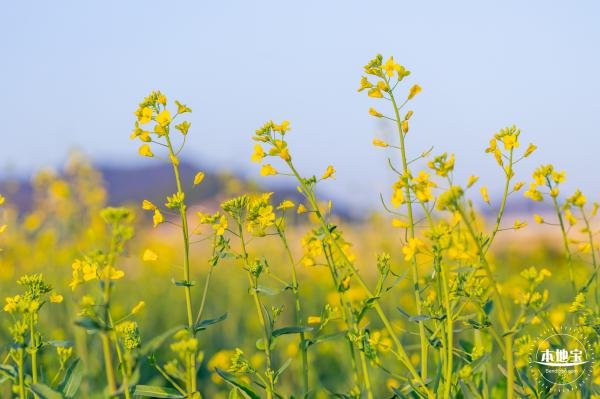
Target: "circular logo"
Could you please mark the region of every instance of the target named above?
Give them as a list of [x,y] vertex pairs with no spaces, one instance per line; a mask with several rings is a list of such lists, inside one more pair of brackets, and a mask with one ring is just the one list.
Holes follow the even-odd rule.
[[540,390],[545,391],[561,392],[567,390],[571,391],[582,388],[590,381],[593,371],[594,353],[593,348],[586,336],[577,329],[561,327],[559,330],[549,329],[532,342],[529,358],[529,366],[538,383]]

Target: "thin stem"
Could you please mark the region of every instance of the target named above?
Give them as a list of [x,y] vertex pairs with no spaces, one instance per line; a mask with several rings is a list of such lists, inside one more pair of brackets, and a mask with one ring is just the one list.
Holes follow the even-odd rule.
[[[274,384],[271,372],[271,354],[269,332],[263,311],[263,309],[257,289],[257,278],[248,270],[247,274],[249,282],[251,294],[253,298],[259,321],[261,325],[264,343],[264,350],[266,362],[268,382],[265,387],[267,395],[267,399],[273,399]],[[249,267],[248,260],[248,255],[244,238],[242,225],[238,222],[238,230],[242,248],[242,253],[246,266]]]
[[[403,130],[399,109],[392,91],[389,92],[390,99],[393,105],[400,142],[400,149],[402,161],[402,171],[404,176],[409,176],[409,171],[408,167],[405,143],[405,134]],[[428,351],[429,343],[427,339],[424,322],[418,323],[420,340],[421,356],[421,376],[423,380],[427,380],[428,366]],[[417,314],[422,315],[422,302],[420,293],[418,268],[417,268],[416,253],[411,260],[411,267],[413,279],[413,285]],[[411,198],[410,188],[407,183],[404,188],[406,199],[407,214],[410,238],[415,238],[415,228]],[[389,87],[389,81],[387,78],[386,82]]]
[[[283,244],[292,269],[292,289],[294,294],[295,306],[295,315],[296,325],[300,327],[303,322],[303,314],[301,306],[301,300],[299,291],[299,287],[297,275],[296,265],[287,240],[284,229],[280,225],[276,225],[278,234]],[[303,385],[303,397],[306,396],[309,391],[309,376],[308,353],[308,349],[306,343],[306,337],[303,331],[300,334],[300,343],[302,362],[302,370],[301,374]]]
[[[563,217],[556,197],[551,195],[553,206],[558,218],[566,256],[569,268],[569,276],[573,293],[574,296],[576,293],[576,285],[575,283],[572,256],[569,245],[568,235],[565,226]],[[549,188],[552,189],[550,179],[546,177],[547,183]]]
[[18,368],[19,380],[19,395],[20,399],[26,399],[25,393],[24,362],[24,350],[23,348],[19,348],[18,352],[19,354],[17,364]]
[[[194,323],[192,307],[191,292],[191,288],[189,284],[190,278],[190,266],[189,251],[190,247],[187,217],[187,210],[184,199],[182,200],[179,207],[182,227],[182,234],[184,250],[184,259],[183,276],[186,283],[184,287],[186,310],[189,331],[193,336],[194,332]],[[168,133],[165,136],[175,177],[178,194],[185,196],[181,180],[178,164],[172,160],[177,158]],[[189,361],[190,386],[188,394],[192,395],[197,392],[196,369],[196,353],[191,353]]]

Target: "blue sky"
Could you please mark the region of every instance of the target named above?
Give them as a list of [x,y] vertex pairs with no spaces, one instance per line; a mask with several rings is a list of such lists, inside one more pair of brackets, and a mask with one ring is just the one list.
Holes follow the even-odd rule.
[[534,141],[540,150],[521,167],[525,178],[536,164],[550,161],[567,170],[571,189],[579,185],[592,196],[600,187],[600,180],[590,169],[597,157],[600,140],[600,51],[600,2],[518,1],[488,2],[476,1],[383,1],[371,3],[351,1],[254,2],[242,1],[202,2],[106,1],[20,2],[4,4],[0,36],[2,91],[0,107],[4,116],[1,130],[0,169],[14,173],[28,173],[42,166],[60,165],[71,148],[82,149],[96,161],[120,163],[153,162],[136,156],[137,143],[128,140],[136,104],[151,90],[156,88],[194,108],[187,157],[208,167],[238,170],[258,179],[258,166],[249,164],[252,131],[268,119],[290,119],[294,130],[290,137],[294,157],[301,169],[319,174],[330,162],[338,171],[336,181],[328,183],[330,192],[355,203],[377,203],[378,191],[385,191],[393,177],[386,168],[385,152],[370,146],[373,136],[385,137],[386,128],[368,115],[367,109],[377,103],[356,92],[363,65],[377,52],[392,56],[413,72],[406,84],[419,83],[424,89],[412,104],[415,114],[409,135],[409,148],[415,155],[435,143],[435,152],[456,152],[459,178],[476,172],[494,193],[501,179],[493,160],[482,153],[490,136],[502,126],[518,124],[524,141]]

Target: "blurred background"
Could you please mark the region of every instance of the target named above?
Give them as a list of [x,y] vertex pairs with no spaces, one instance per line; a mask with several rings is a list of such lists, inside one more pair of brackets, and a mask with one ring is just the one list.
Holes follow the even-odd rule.
[[600,142],[600,93],[599,6],[598,2],[511,1],[492,4],[475,1],[433,2],[384,1],[371,8],[362,2],[247,2],[67,1],[59,2],[17,2],[3,7],[1,82],[0,106],[5,116],[1,127],[0,179],[27,179],[39,167],[62,167],[69,151],[76,149],[88,155],[96,167],[119,177],[121,171],[133,172],[157,163],[136,156],[137,143],[129,140],[135,107],[150,90],[157,89],[193,107],[191,134],[186,154],[189,164],[211,171],[226,171],[247,179],[257,179],[259,167],[249,165],[252,131],[268,119],[292,121],[293,133],[290,137],[294,158],[301,168],[319,173],[330,163],[337,167],[337,182],[328,185],[329,193],[355,212],[378,206],[379,192],[386,191],[393,179],[381,150],[370,145],[373,137],[385,138],[392,130],[366,113],[375,102],[356,92],[363,65],[375,54],[391,55],[413,72],[405,86],[418,82],[424,89],[412,105],[415,112],[409,137],[409,147],[415,155],[435,144],[434,153],[456,152],[458,177],[464,179],[475,170],[494,196],[500,174],[493,159],[482,154],[490,135],[507,125],[516,124],[522,129],[522,141],[536,143],[541,150],[519,167],[524,179],[535,165],[551,161],[568,172],[568,187],[597,191],[600,181],[589,169]]

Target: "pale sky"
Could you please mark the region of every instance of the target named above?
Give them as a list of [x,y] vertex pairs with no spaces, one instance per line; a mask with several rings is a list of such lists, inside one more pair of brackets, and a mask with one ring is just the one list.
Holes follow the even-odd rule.
[[294,131],[290,135],[292,154],[302,170],[320,174],[329,163],[337,167],[337,181],[327,183],[330,191],[352,203],[377,204],[378,192],[387,189],[393,178],[386,168],[385,153],[369,144],[376,134],[382,137],[380,124],[368,115],[368,108],[379,104],[356,91],[364,64],[376,53],[391,55],[413,72],[406,85],[419,83],[424,89],[411,105],[415,112],[408,139],[409,152],[417,154],[435,143],[435,152],[456,152],[459,178],[476,172],[494,193],[500,184],[494,161],[483,153],[490,136],[501,127],[515,123],[521,127],[523,140],[536,142],[540,150],[523,167],[525,178],[536,163],[551,162],[567,170],[570,187],[580,186],[594,198],[600,187],[600,180],[594,172],[600,141],[600,4],[596,1],[545,1],[381,1],[377,2],[339,1],[214,1],[210,2],[106,1],[8,2],[2,7],[0,80],[3,94],[0,98],[2,113],[0,169],[24,174],[43,166],[60,165],[71,148],[82,149],[98,162],[130,163],[155,161],[137,157],[137,144],[128,138],[134,119],[132,114],[138,102],[152,89],[161,89],[169,98],[182,100],[194,109],[187,153],[190,160],[215,169],[225,167],[259,179],[258,167],[249,162],[252,132],[266,120],[290,119]]

